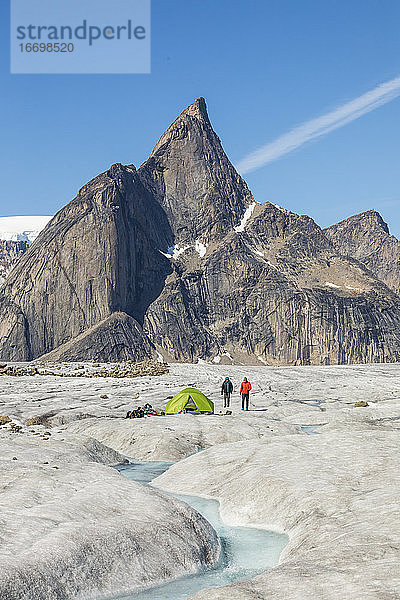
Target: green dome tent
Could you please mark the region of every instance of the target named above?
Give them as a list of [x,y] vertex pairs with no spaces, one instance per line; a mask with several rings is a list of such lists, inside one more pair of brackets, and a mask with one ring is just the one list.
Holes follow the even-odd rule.
[[171,399],[167,402],[165,413],[168,414],[189,413],[197,414],[202,413],[214,413],[214,404],[201,392],[195,388],[186,388],[179,392]]

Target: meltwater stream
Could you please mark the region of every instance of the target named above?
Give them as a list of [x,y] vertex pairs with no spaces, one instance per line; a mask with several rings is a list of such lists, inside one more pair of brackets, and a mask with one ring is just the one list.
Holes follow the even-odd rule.
[[[117,596],[112,600],[184,600],[201,590],[216,587],[228,585],[236,581],[249,579],[274,566],[278,563],[279,557],[288,540],[286,535],[255,528],[241,527],[232,527],[224,525],[220,517],[218,501],[205,499],[195,496],[171,495],[187,503],[204,516],[211,524],[221,539],[222,550],[219,562],[213,568],[135,593]],[[174,463],[160,462],[138,462],[131,464],[117,466],[118,470],[126,477],[147,486],[155,478],[167,470]]]

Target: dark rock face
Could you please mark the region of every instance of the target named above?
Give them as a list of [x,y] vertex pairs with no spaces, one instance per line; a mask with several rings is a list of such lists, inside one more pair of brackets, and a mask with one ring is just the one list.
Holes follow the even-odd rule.
[[141,360],[158,352],[168,360],[196,361],[200,358],[225,362],[284,364],[321,364],[400,361],[400,307],[398,297],[356,260],[341,257],[322,230],[308,217],[295,214],[268,203],[256,205],[246,185],[230,163],[208,119],[204,99],[199,99],[181,114],[161,138],[149,158],[140,169],[117,164],[82,188],[76,198],[55,216],[14,269],[0,293],[0,359],[27,360],[47,354],[54,360]]
[[0,285],[3,283],[6,277],[13,267],[18,261],[21,256],[25,253],[29,246],[28,242],[24,241],[12,241],[0,240]]
[[137,361],[153,358],[154,351],[149,341],[144,335],[141,327],[133,318],[124,313],[114,313],[107,318],[81,334],[46,355],[42,356],[42,360],[69,362],[91,360],[99,360],[103,362],[116,362],[128,360],[134,356]]
[[400,241],[389,233],[389,228],[379,213],[374,210],[370,210],[351,217],[327,228],[324,231],[333,244],[338,253],[356,259],[366,266],[373,274],[395,292],[400,294]]
[[175,244],[181,247],[188,243],[195,243],[196,239],[206,244],[212,239],[218,239],[238,224],[247,206],[253,199],[247,185],[231,165],[209,120],[204,99],[200,98],[185,110],[166,131],[153,150],[149,158],[139,170],[140,177],[166,212],[175,236]]
[[396,360],[399,356],[400,335],[395,331],[400,318],[399,305],[393,294],[382,284],[371,277],[361,265],[338,256],[319,228],[310,218],[296,215],[270,204],[256,205],[253,216],[242,233],[231,232],[201,260],[187,252],[180,257],[161,295],[150,307],[146,315],[145,328],[150,338],[173,359],[190,361],[198,357],[231,356],[235,362],[261,361],[270,364],[336,364]]
[[171,269],[169,262],[158,252],[158,247],[165,247],[172,241],[172,233],[162,209],[142,185],[134,167],[114,165],[110,170],[97,177],[81,189],[76,198],[56,215],[42,232],[16,266],[0,292],[0,355],[12,360],[35,358],[60,346],[118,311],[126,312],[141,324],[147,307],[158,295],[162,289],[165,278]]

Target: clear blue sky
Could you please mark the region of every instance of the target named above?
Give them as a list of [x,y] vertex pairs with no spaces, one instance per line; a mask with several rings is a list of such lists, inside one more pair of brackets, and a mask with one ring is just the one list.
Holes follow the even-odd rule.
[[[252,0],[240,2],[229,0],[152,0],[152,75],[9,75],[9,14],[6,0],[1,3],[1,163],[0,215],[52,214],[73,198],[80,186],[115,162],[139,164],[145,160],[161,133],[185,106],[199,96],[206,97],[212,122],[233,162],[304,121],[320,115],[400,74],[400,2],[393,0]],[[355,121],[246,176],[250,188],[258,201],[269,200],[296,212],[310,215],[323,227],[357,212],[373,208],[379,210],[395,235],[400,236],[400,102],[399,98]]]

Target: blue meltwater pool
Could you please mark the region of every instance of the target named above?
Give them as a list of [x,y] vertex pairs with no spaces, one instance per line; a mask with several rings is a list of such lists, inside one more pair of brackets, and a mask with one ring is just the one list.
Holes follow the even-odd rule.
[[[256,528],[227,526],[221,520],[218,501],[206,499],[195,496],[184,496],[176,494],[171,494],[190,505],[207,519],[220,537],[222,549],[220,560],[213,568],[135,593],[115,596],[113,600],[184,600],[201,590],[216,587],[228,585],[234,582],[249,579],[269,569],[278,563],[280,554],[288,541],[288,536],[281,534]],[[138,462],[133,464],[117,466],[118,470],[127,478],[148,486],[152,480],[167,470],[173,463],[161,462]]]

